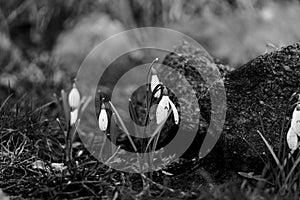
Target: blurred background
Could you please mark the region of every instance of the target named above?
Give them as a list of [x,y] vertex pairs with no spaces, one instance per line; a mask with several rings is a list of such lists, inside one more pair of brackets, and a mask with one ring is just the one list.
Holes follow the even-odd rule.
[[[234,68],[238,67],[251,59],[266,52],[268,49],[267,45],[277,47],[297,42],[300,38],[300,5],[298,0],[277,1],[273,0],[127,0],[0,0],[0,97],[4,99],[9,87],[18,95],[26,94],[32,94],[31,98],[44,101],[51,99],[54,92],[58,93],[63,88],[70,88],[77,70],[85,57],[96,45],[114,34],[137,27],[152,26],[164,27],[176,30],[188,35],[197,41],[213,56]],[[129,42],[125,45],[135,45],[138,41],[139,35],[134,38],[127,38]],[[110,51],[109,46],[107,52],[103,52],[103,56]],[[114,44],[118,46],[118,41]]]

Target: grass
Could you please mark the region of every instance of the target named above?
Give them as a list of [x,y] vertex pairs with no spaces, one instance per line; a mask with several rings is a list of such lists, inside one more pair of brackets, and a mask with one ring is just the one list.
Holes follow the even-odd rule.
[[[29,100],[30,95],[17,98],[14,94],[10,94],[0,102],[0,146],[1,150],[0,157],[0,188],[13,199],[138,199],[261,199],[297,199],[300,180],[299,167],[300,157],[299,153],[289,157],[286,142],[284,141],[287,123],[283,121],[281,136],[281,147],[279,153],[275,152],[264,137],[264,129],[262,121],[262,132],[257,131],[269,150],[271,157],[265,161],[266,167],[259,176],[251,173],[239,173],[231,172],[218,179],[201,166],[201,160],[177,160],[171,164],[167,164],[173,158],[163,158],[166,164],[163,168],[155,172],[147,173],[128,173],[117,171],[105,164],[120,161],[126,163],[126,167],[142,171],[145,166],[141,166],[140,158],[133,158],[122,157],[122,149],[118,147],[111,150],[114,154],[109,158],[103,158],[101,162],[94,158],[85,148],[76,135],[76,123],[70,127],[69,109],[67,98],[68,92],[62,91],[60,97],[56,96],[52,101],[43,104]],[[109,102],[105,104],[113,111],[111,127],[118,126],[125,131],[127,138],[131,137],[121,117],[112,103]],[[144,149],[156,149],[160,131],[165,121],[157,126]],[[136,109],[134,103],[130,103],[131,114],[138,120],[139,116],[134,113]],[[83,97],[80,106],[83,110],[88,99]],[[138,152],[135,142],[131,140],[131,144],[134,150]],[[149,103],[146,108],[150,107],[154,94],[152,94]],[[140,163],[137,167],[134,163]],[[158,85],[157,90],[162,86]]]
[[[282,127],[280,135],[280,147],[278,152],[276,153],[260,131],[257,131],[263,140],[267,147],[271,155],[271,157],[275,163],[270,160],[266,163],[266,167],[264,171],[266,177],[274,186],[280,195],[285,195],[290,196],[294,198],[299,198],[299,193],[297,192],[300,182],[300,175],[299,170],[300,156],[299,149],[295,151],[295,152],[289,149],[286,140],[287,129],[286,126],[290,124],[289,120],[287,124],[286,122],[288,112],[287,111],[289,108],[287,103],[287,108],[284,115],[282,123]],[[292,100],[295,95],[295,92],[290,99],[289,102]],[[263,124],[261,120],[262,127],[263,133],[264,131]],[[299,104],[299,99],[298,101],[295,105]]]
[[[279,153],[275,152],[264,137],[264,128],[262,122],[262,131],[257,131],[269,150],[271,157],[265,161],[266,167],[259,176],[249,173],[240,173],[228,172],[221,181],[201,167],[201,160],[179,160],[154,173],[126,173],[118,171],[106,166],[107,162],[115,162],[119,158],[123,162],[127,162],[127,166],[138,170],[145,166],[133,166],[132,161],[122,156],[122,148],[112,149],[113,156],[107,159],[102,159],[104,164],[93,158],[76,136],[76,128],[69,126],[69,109],[67,103],[67,92],[63,91],[61,97],[52,98],[49,102],[43,104],[29,100],[30,95],[17,98],[14,94],[10,94],[0,102],[0,146],[1,150],[0,157],[0,188],[13,199],[111,199],[241,199],[297,199],[299,194],[298,190],[300,181],[299,166],[300,156],[297,152],[287,159],[288,153],[284,138],[286,131],[287,123],[283,120],[281,135],[281,147]],[[118,125],[126,132],[126,128],[122,119],[110,101],[107,105],[113,110],[111,126]],[[158,126],[144,149],[156,149],[157,141],[161,127]],[[131,110],[135,110],[134,105],[130,104]],[[130,145],[134,146],[135,142],[131,141]],[[43,92],[50,94],[51,90]],[[128,130],[126,136],[130,138]],[[152,145],[151,141],[155,141]]]
[[[25,96],[17,100],[12,93],[0,103],[0,136],[1,140],[0,167],[0,188],[13,199],[124,199],[252,199],[297,199],[299,180],[298,163],[300,157],[293,157],[283,166],[283,161],[277,156],[261,133],[260,134],[275,159],[275,166],[272,159],[267,160],[267,167],[259,178],[250,174],[242,176],[235,174],[230,174],[223,180],[214,180],[213,176],[200,167],[198,160],[180,160],[156,172],[140,174],[119,172],[105,165],[92,157],[76,137],[72,142],[72,162],[67,162],[68,153],[66,149],[66,141],[64,127],[67,122],[63,116],[63,110],[58,111],[62,115],[56,118],[46,115],[53,102],[38,106]],[[63,124],[57,123],[57,119]],[[195,166],[192,170],[191,165]],[[58,105],[55,109],[59,109]]]
[[[156,172],[143,174],[119,172],[108,167],[91,156],[76,135],[76,126],[72,129],[69,125],[66,91],[54,98],[52,97],[53,91],[59,91],[64,86],[64,77],[69,73],[55,74],[60,70],[53,68],[59,63],[44,61],[40,58],[34,59],[31,54],[43,57],[39,49],[33,49],[32,36],[28,45],[25,38],[8,39],[18,51],[11,53],[11,60],[17,63],[15,68],[19,67],[21,72],[16,73],[16,69],[7,72],[17,77],[13,88],[16,93],[22,94],[30,88],[36,91],[34,95],[29,94],[21,97],[7,91],[8,96],[0,100],[0,188],[12,199],[161,199],[299,199],[299,191],[300,178],[299,170],[300,154],[297,150],[293,156],[289,156],[284,138],[286,131],[287,123],[283,121],[281,136],[281,149],[275,153],[264,137],[264,129],[260,130],[259,134],[269,150],[270,156],[265,161],[266,167],[259,176],[251,173],[239,173],[229,172],[221,179],[215,180],[214,176],[201,167],[199,160],[179,160]],[[283,37],[283,43],[288,43],[299,38],[297,29],[299,4],[294,1],[288,6],[283,7],[279,4],[267,3],[264,10],[255,8],[255,16],[248,13],[249,9],[232,11],[227,3],[202,1],[195,4],[191,0],[186,6],[177,6],[162,14],[168,16],[180,12],[183,18],[169,19],[170,27],[189,33],[208,47],[210,52],[232,65],[237,65],[262,53],[265,49],[266,42],[271,42],[278,45]],[[41,69],[47,77],[46,81],[36,84],[30,78],[31,72],[25,74],[23,71],[28,63],[37,65],[36,70]],[[117,155],[126,163],[126,158],[122,158],[122,149],[118,148],[110,150],[115,153],[108,159],[103,159],[103,163],[114,162]],[[157,141],[161,131],[157,130],[145,148],[156,149]],[[122,119],[114,112],[111,126],[121,125]],[[272,20],[264,19],[264,12],[271,8]],[[42,38],[48,39],[49,32],[47,24],[42,32]],[[37,6],[35,2],[32,9],[25,10],[24,19],[29,11],[42,6]],[[213,7],[207,12],[199,12],[200,8]],[[46,97],[47,101],[37,101],[32,98]],[[4,59],[0,59],[3,66],[9,66]],[[22,52],[30,58],[20,56],[18,52]],[[30,32],[37,32],[34,27],[30,27]],[[77,65],[73,63],[69,63],[66,68]],[[128,161],[128,167],[137,168],[132,166],[132,162]],[[270,36],[270,29],[277,33]],[[10,12],[10,9],[5,9],[4,15]],[[67,18],[74,24],[75,18]],[[10,27],[13,23],[9,23],[7,28],[11,33]],[[199,30],[203,30],[201,38],[198,34]],[[69,60],[73,60],[79,53],[75,52],[75,56]],[[78,4],[78,14],[82,7]],[[44,47],[43,40],[42,39],[39,44]],[[65,102],[61,105],[61,95]],[[0,189],[0,199],[4,198]],[[221,9],[221,14],[214,13]],[[19,59],[12,58],[16,54]],[[73,46],[75,40],[70,40]],[[172,20],[177,21],[173,26]],[[52,39],[49,43],[54,46]],[[47,52],[51,48],[45,47]],[[38,25],[39,20],[33,23]],[[65,19],[59,22],[64,24]],[[67,46],[62,41],[62,46]],[[15,18],[9,18],[13,22]],[[240,27],[244,27],[241,33]]]
[[[282,127],[280,135],[280,144],[278,152],[275,152],[272,147],[264,136],[265,132],[264,125],[262,120],[260,117],[261,128],[262,132],[259,130],[256,131],[264,142],[269,152],[269,156],[267,156],[267,161],[262,158],[265,164],[265,168],[263,170],[261,175],[256,176],[252,173],[239,173],[244,177],[255,180],[262,185],[263,185],[265,190],[269,190],[276,194],[275,195],[274,199],[280,199],[284,198],[293,199],[299,199],[299,192],[298,192],[300,181],[300,175],[299,170],[300,156],[299,149],[295,151],[290,150],[287,144],[286,140],[287,128],[290,127],[290,121],[286,122],[288,116],[289,104],[295,94],[295,92],[288,102],[282,122]],[[299,102],[299,99],[296,104],[296,106]]]

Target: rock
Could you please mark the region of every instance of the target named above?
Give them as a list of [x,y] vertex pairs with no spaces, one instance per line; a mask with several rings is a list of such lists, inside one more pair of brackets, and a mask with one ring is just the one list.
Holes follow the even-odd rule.
[[[223,133],[225,138],[225,159],[234,166],[239,166],[234,164],[240,162],[247,166],[240,165],[241,169],[250,170],[257,167],[262,163],[258,156],[258,152],[263,158],[268,152],[266,146],[257,132],[257,130],[263,133],[265,137],[277,153],[280,147],[280,140],[282,123],[285,118],[291,116],[289,112],[285,117],[285,110],[290,103],[289,99],[293,93],[299,91],[300,77],[300,70],[299,66],[300,56],[300,45],[297,43],[292,45],[285,47],[258,57],[235,70],[229,73],[225,77],[225,85],[227,92],[227,114],[225,126],[226,128]],[[288,122],[286,122],[283,132],[284,136],[284,143],[287,130]]]
[[[279,149],[280,145],[280,136],[283,119],[285,118],[285,108],[290,105],[289,98],[293,93],[299,91],[300,79],[300,44],[296,43],[263,55],[256,58],[236,69],[231,71],[230,68],[219,64],[215,64],[214,60],[204,52],[185,44],[175,49],[174,53],[169,54],[165,59],[163,64],[179,70],[193,85],[193,89],[197,92],[198,101],[200,109],[200,122],[197,135],[194,141],[183,157],[190,157],[197,156],[210,121],[210,117],[211,103],[208,88],[203,79],[195,69],[209,69],[212,65],[216,65],[221,72],[226,90],[227,106],[226,118],[221,137],[211,152],[202,161],[204,165],[211,166],[217,169],[224,168],[239,171],[259,171],[263,168],[264,164],[261,158],[266,158],[269,152],[264,142],[257,132],[257,130],[261,131],[276,153]],[[181,106],[182,115],[187,115],[193,111],[195,102],[191,102]],[[160,74],[169,82],[177,82],[166,74]],[[282,134],[286,134],[288,123],[286,120],[285,128]],[[183,93],[190,92],[183,89]],[[290,118],[290,112],[286,114]],[[176,87],[181,87],[178,83]]]
[[[231,70],[230,67],[215,63],[216,60],[209,55],[204,49],[196,49],[188,44],[184,43],[176,48],[175,48],[174,52],[167,55],[162,64],[171,67],[181,74],[178,76],[168,70],[166,70],[159,68],[158,72],[160,79],[165,85],[167,84],[171,86],[173,90],[176,90],[179,96],[180,106],[180,116],[190,123],[181,125],[186,132],[178,134],[183,134],[183,138],[190,137],[189,134],[194,130],[198,130],[196,135],[190,147],[184,147],[187,149],[181,157],[183,158],[192,159],[198,156],[201,145],[208,131],[211,113],[211,105],[209,89],[208,88],[214,83],[206,83],[205,78],[201,75],[209,75],[211,79],[216,80],[216,82],[227,74]],[[200,160],[201,165],[211,169],[214,171],[223,167],[224,167],[224,154],[222,146],[222,143],[218,142],[211,152],[205,158]],[[179,84],[179,80],[186,79],[189,84],[193,88],[187,88],[186,85]],[[220,77],[212,77],[217,74],[216,69],[218,69]],[[194,98],[191,89],[195,91],[197,98]],[[217,110],[222,110],[222,104],[219,109],[217,104]],[[168,134],[172,134],[163,132],[161,135]],[[201,70],[202,74],[200,74],[198,70]],[[197,158],[196,162],[200,161]],[[214,109],[216,112],[216,105]],[[184,143],[182,140],[182,146]]]

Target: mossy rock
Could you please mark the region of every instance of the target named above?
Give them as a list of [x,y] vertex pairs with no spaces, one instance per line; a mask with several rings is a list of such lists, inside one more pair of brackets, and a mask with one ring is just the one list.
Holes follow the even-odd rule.
[[[210,120],[211,112],[210,114],[211,104],[209,90],[203,79],[196,69],[206,70],[216,65],[221,73],[226,91],[227,105],[226,119],[221,136],[213,150],[203,159],[203,164],[220,168],[241,171],[260,171],[264,165],[261,158],[268,156],[268,149],[256,130],[258,130],[262,132],[267,140],[277,153],[279,149],[283,119],[287,119],[283,131],[285,135],[290,115],[289,111],[285,116],[285,109],[290,105],[289,98],[295,92],[299,91],[300,79],[300,46],[298,43],[281,48],[265,54],[254,59],[242,66],[236,69],[231,71],[229,67],[220,64],[216,64],[214,59],[205,52],[194,48],[185,43],[177,48],[164,59],[163,64],[173,68],[177,70],[187,78],[189,82],[193,84],[193,88],[197,93],[198,101],[200,109],[200,123],[198,127],[198,132],[194,141],[183,157],[190,157],[197,156],[201,143]],[[184,115],[192,112],[195,106],[195,102],[189,102],[187,99],[186,104],[182,105],[180,109]],[[162,73],[161,77],[169,82],[177,82],[167,75]],[[195,119],[192,115],[191,118]]]
[[[264,142],[257,132],[258,130],[263,133],[265,138],[271,145],[276,153],[280,147],[280,137],[282,132],[285,140],[285,135],[289,126],[288,121],[291,115],[290,112],[285,113],[286,109],[291,110],[289,99],[293,93],[299,91],[300,77],[300,45],[297,43],[265,54],[256,58],[226,75],[225,84],[227,95],[227,114],[224,132],[225,144],[226,160],[234,166],[239,166],[234,164],[241,162],[246,166],[240,165],[243,169],[259,167],[262,163],[257,154],[263,157],[269,153]],[[285,122],[283,130],[282,127],[284,120]]]

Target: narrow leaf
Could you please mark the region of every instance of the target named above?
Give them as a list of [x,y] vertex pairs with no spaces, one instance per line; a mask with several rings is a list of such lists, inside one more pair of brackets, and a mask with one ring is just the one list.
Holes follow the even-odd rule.
[[261,137],[268,148],[268,149],[272,155],[272,156],[274,159],[277,165],[280,169],[281,171],[282,169],[282,167],[279,160],[276,155],[272,147],[271,146],[259,130],[257,130],[257,131]]

